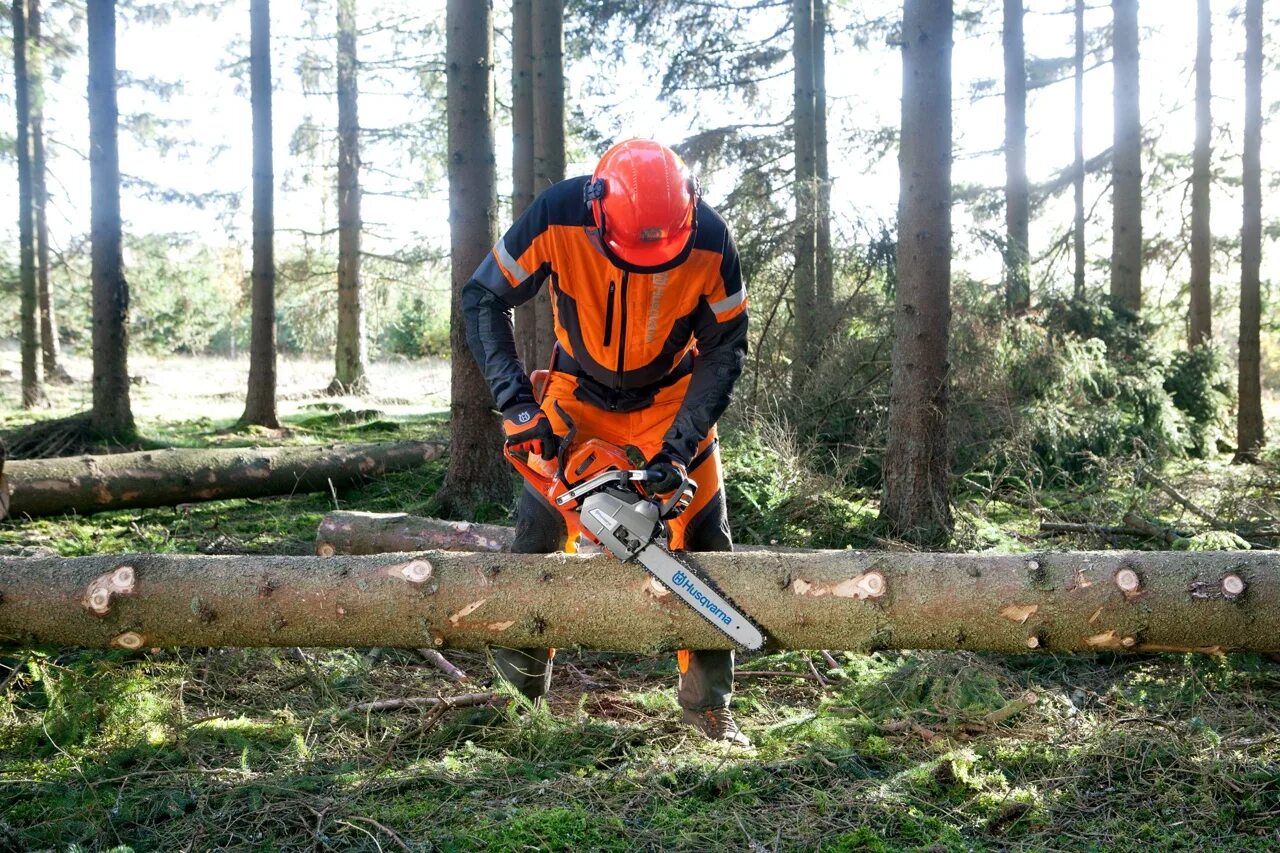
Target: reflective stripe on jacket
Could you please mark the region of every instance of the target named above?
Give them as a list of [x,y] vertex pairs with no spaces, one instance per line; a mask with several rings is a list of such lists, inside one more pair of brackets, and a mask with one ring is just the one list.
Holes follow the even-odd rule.
[[580,377],[580,399],[614,411],[633,411],[649,406],[658,390],[692,372],[687,396],[663,443],[667,450],[687,462],[728,405],[731,390],[744,365],[747,345],[747,301],[737,253],[726,225],[710,206],[698,202],[693,249],[666,268],[641,271],[616,268],[595,246],[587,230],[594,225],[582,195],[587,176],[562,181],[542,193],[498,242],[463,290],[463,307],[469,346],[482,368],[499,409],[534,400],[527,373],[516,354],[511,309],[532,298],[543,285],[549,286],[561,361],[556,367]]

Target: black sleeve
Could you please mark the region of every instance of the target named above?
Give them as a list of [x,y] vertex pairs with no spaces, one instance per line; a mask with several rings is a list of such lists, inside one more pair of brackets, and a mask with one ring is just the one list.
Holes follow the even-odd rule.
[[473,277],[462,289],[462,308],[465,324],[467,343],[489,386],[496,406],[500,411],[518,403],[534,403],[534,397],[531,382],[516,350],[513,324],[512,307]]
[[728,228],[714,211],[700,207],[698,215],[707,217],[700,239],[708,240],[721,254],[719,280],[701,297],[694,320],[694,332],[697,344],[691,380],[684,400],[664,439],[664,450],[688,464],[696,454],[698,445],[703,441],[729,405],[733,388],[744,368],[748,346],[748,323],[745,305],[746,293],[737,250]]
[[533,240],[547,228],[549,222],[547,193],[530,205],[490,251],[462,290],[462,308],[468,346],[487,381],[496,407],[502,411],[515,404],[534,402],[532,385],[515,347],[512,309],[533,298],[550,275],[551,265],[545,261],[531,271],[522,267],[517,259],[523,257],[527,264],[534,253],[527,251]]
[[698,345],[691,378],[685,398],[670,428],[664,437],[664,450],[687,463],[693,459],[698,447],[730,404],[733,387],[743,370],[747,353],[747,313],[743,311],[723,324],[717,321],[704,297],[698,309],[696,337]]

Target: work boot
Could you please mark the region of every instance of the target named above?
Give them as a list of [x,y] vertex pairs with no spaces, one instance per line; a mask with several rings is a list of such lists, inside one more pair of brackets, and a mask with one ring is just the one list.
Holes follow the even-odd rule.
[[682,721],[694,728],[709,740],[738,747],[749,748],[753,746],[748,737],[740,731],[731,711],[727,708],[715,708],[702,711],[684,710]]

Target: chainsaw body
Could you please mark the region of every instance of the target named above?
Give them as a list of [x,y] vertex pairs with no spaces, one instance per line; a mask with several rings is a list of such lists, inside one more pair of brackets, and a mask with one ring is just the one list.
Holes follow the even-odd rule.
[[558,412],[570,427],[555,461],[533,456],[524,459],[504,447],[505,458],[562,514],[571,544],[581,535],[604,548],[620,560],[640,562],[650,574],[719,631],[749,650],[759,650],[764,644],[763,632],[701,573],[682,562],[664,546],[665,521],[681,514],[691,503],[698,484],[687,476],[678,489],[661,499],[645,493],[643,485],[651,479],[650,471],[633,469],[624,450],[597,437],[574,443],[575,427],[562,411]]

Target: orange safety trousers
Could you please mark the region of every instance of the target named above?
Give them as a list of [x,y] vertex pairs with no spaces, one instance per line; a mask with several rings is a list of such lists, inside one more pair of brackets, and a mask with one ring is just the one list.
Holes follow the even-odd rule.
[[[634,447],[642,458],[648,461],[662,449],[663,439],[683,401],[691,376],[684,377],[665,389],[658,391],[652,404],[640,410],[629,412],[609,411],[576,398],[574,394],[578,380],[571,374],[553,371],[549,375],[541,404],[556,433],[564,438],[571,427],[560,414],[566,414],[576,428],[575,441],[598,438],[624,449]],[[689,477],[697,483],[697,490],[689,507],[680,515],[669,521],[669,547],[675,551],[685,547],[685,532],[688,526],[722,489],[722,468],[714,426],[698,448],[688,471]]]

